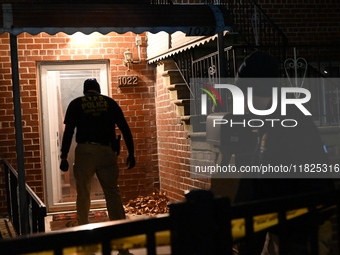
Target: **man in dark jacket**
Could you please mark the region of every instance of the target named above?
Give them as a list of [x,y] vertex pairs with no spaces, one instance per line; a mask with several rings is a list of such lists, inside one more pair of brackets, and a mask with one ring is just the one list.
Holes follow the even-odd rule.
[[115,100],[111,98],[101,94],[100,86],[96,79],[85,79],[83,92],[84,96],[74,99],[68,106],[64,122],[65,126],[61,151],[61,162],[60,169],[64,171],[68,171],[68,163],[67,158],[75,128],[77,146],[75,150],[74,177],[75,177],[77,194],[77,216],[78,224],[85,224],[89,223],[88,218],[90,206],[90,191],[92,178],[96,173],[104,193],[110,220],[125,219],[125,213],[123,208],[118,185],[118,172],[117,156],[119,145],[116,136],[115,127],[118,126],[122,133],[128,150],[127,166],[129,170],[135,166],[134,147],[132,134],[121,109]]
[[[258,116],[253,115],[254,119],[270,119],[275,120],[286,119],[295,120],[293,127],[286,127],[277,122],[273,126],[273,122],[263,121],[264,125],[258,128],[258,144],[255,151],[253,164],[260,165],[282,166],[327,163],[327,157],[320,136],[311,116],[306,116],[294,105],[288,104],[285,117],[281,115],[281,108],[279,102],[277,109],[270,114],[265,116]],[[278,66],[275,60],[271,55],[258,51],[256,51],[246,58],[244,62],[239,68],[235,84],[247,93],[249,87],[253,87],[252,102],[255,109],[260,110],[266,110],[271,108],[273,102],[272,87],[280,87],[279,80],[279,71]],[[295,178],[292,175],[287,178],[277,175],[277,178],[259,178],[242,180],[239,188],[238,201],[253,200],[281,197],[320,191],[324,191],[333,187],[333,181],[329,179],[308,178],[310,179]],[[286,247],[288,254],[309,254],[308,242],[310,235],[309,226],[298,226],[288,234],[288,247]],[[262,254],[277,254],[278,250],[278,239],[274,232],[267,235],[267,240]]]

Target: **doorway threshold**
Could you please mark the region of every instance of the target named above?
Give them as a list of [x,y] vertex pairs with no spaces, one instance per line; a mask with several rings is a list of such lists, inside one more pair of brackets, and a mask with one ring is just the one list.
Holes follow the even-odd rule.
[[[50,232],[56,230],[65,229],[63,228],[73,227],[78,225],[76,217],[76,211],[74,210],[69,210],[71,211],[66,211],[54,212],[48,213],[46,217],[45,218],[45,232]],[[98,208],[94,209],[91,209],[89,215],[89,223],[93,223],[109,221],[107,210],[106,208]]]

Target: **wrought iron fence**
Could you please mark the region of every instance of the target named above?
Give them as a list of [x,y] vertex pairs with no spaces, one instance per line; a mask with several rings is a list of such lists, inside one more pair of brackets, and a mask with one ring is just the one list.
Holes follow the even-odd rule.
[[242,38],[247,45],[254,45],[258,46],[263,45],[287,45],[287,39],[285,35],[278,27],[266,14],[255,1],[251,0],[239,1],[240,0],[235,0],[228,6],[232,11],[234,20],[234,24],[233,28]]
[[[255,1],[251,0],[240,1],[236,0],[226,3],[233,17],[233,23],[232,32],[238,37],[235,40],[239,46],[238,47],[226,45],[224,51],[225,55],[226,67],[225,73],[227,78],[231,78],[235,77],[237,69],[247,55],[255,49],[261,47],[265,47],[266,51],[270,51],[275,57],[279,58],[278,61],[285,59],[285,53],[282,47],[287,44],[287,39],[283,32],[276,26]],[[219,74],[221,73],[218,52],[212,50],[208,55],[198,58],[194,58],[195,49],[177,54],[174,58],[190,89],[195,98],[194,102],[191,105],[191,114],[196,115],[190,117],[194,124],[197,120],[202,125],[191,125],[198,131],[205,131],[205,123],[204,116],[199,116],[200,108],[200,99],[196,97],[199,88],[198,88],[189,83],[191,78],[206,78],[210,80],[220,79]],[[213,103],[208,99],[207,106],[209,113],[216,111],[228,111],[230,103],[226,99],[224,106],[215,109]],[[229,97],[226,91],[217,91],[226,98]]]
[[[119,247],[126,247],[130,248],[136,243],[143,247],[140,241],[134,239],[140,240],[140,235],[146,235],[144,244],[147,249],[147,254],[152,255],[156,254],[156,244],[168,245],[171,250],[171,254],[233,254],[233,244],[242,242],[250,252],[253,248],[255,237],[271,228],[276,228],[280,241],[280,254],[286,254],[284,249],[287,245],[287,231],[295,231],[301,224],[310,226],[312,241],[311,254],[318,254],[318,225],[321,217],[332,215],[337,209],[336,217],[338,223],[339,215],[339,190],[329,191],[271,199],[255,201],[231,205],[228,198],[224,197],[215,198],[210,191],[202,190],[194,190],[186,194],[186,201],[169,205],[171,214],[160,217],[154,217],[143,219],[114,221],[80,226],[45,234],[38,234],[16,238],[0,240],[0,251],[4,254],[20,254],[35,253],[45,251],[51,251],[56,255],[64,254],[64,248],[85,248],[92,245],[99,247],[100,254],[109,255]],[[163,241],[157,240],[156,233],[163,232]],[[335,245],[340,237],[336,236]],[[339,230],[339,223],[336,228]]]

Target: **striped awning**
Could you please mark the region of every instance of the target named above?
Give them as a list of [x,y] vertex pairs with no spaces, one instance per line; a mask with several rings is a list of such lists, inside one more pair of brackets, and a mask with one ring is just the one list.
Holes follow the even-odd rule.
[[[208,43],[217,39],[217,35],[212,35],[214,36],[202,37],[193,37],[193,40],[189,41],[186,43],[182,45],[175,48],[172,48],[165,52],[157,56],[152,57],[148,59],[147,60],[149,64],[154,63],[161,60],[175,55],[181,52],[188,51],[186,50],[192,49],[201,45],[204,45]],[[228,31],[223,31],[223,35],[225,35],[230,32]]]
[[6,3],[2,5],[2,10],[0,20],[0,34],[6,32],[16,35],[26,32],[33,35],[43,32],[53,35],[59,32],[63,32],[70,35],[76,32],[81,32],[85,34],[89,34],[93,32],[98,32],[102,34],[106,34],[110,32],[115,32],[122,34],[130,31],[137,34],[147,31],[153,33],[157,33],[163,31],[170,33],[177,31],[181,31],[187,33],[207,31],[212,35],[229,29],[232,24],[232,20],[226,6],[206,5],[162,5],[140,4],[102,4],[88,3],[84,4],[66,3],[18,3],[8,4]]

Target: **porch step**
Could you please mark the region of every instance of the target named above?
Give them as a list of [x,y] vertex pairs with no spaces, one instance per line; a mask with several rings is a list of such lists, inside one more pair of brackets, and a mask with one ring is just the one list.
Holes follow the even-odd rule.
[[167,87],[170,92],[170,99],[174,100],[179,99],[189,99],[190,97],[190,92],[187,85],[184,83],[174,83],[176,84],[172,84]]
[[163,61],[164,67],[162,74],[164,83],[169,92],[170,98],[172,102],[176,105],[176,113],[179,118],[184,126],[185,130],[189,131],[190,129],[190,90],[184,80],[174,61],[171,59]]
[[191,115],[190,114],[190,99],[178,99],[180,100],[175,100],[173,101],[174,103],[177,107],[177,114],[182,117],[183,116]]
[[191,116],[189,115],[185,115],[187,116],[180,116],[180,120],[184,123],[185,129],[190,132],[191,131],[190,127],[191,128],[190,124],[190,120]]
[[183,79],[179,71],[177,70],[167,70],[163,72],[162,76],[166,79],[168,79],[167,84],[183,83]]

